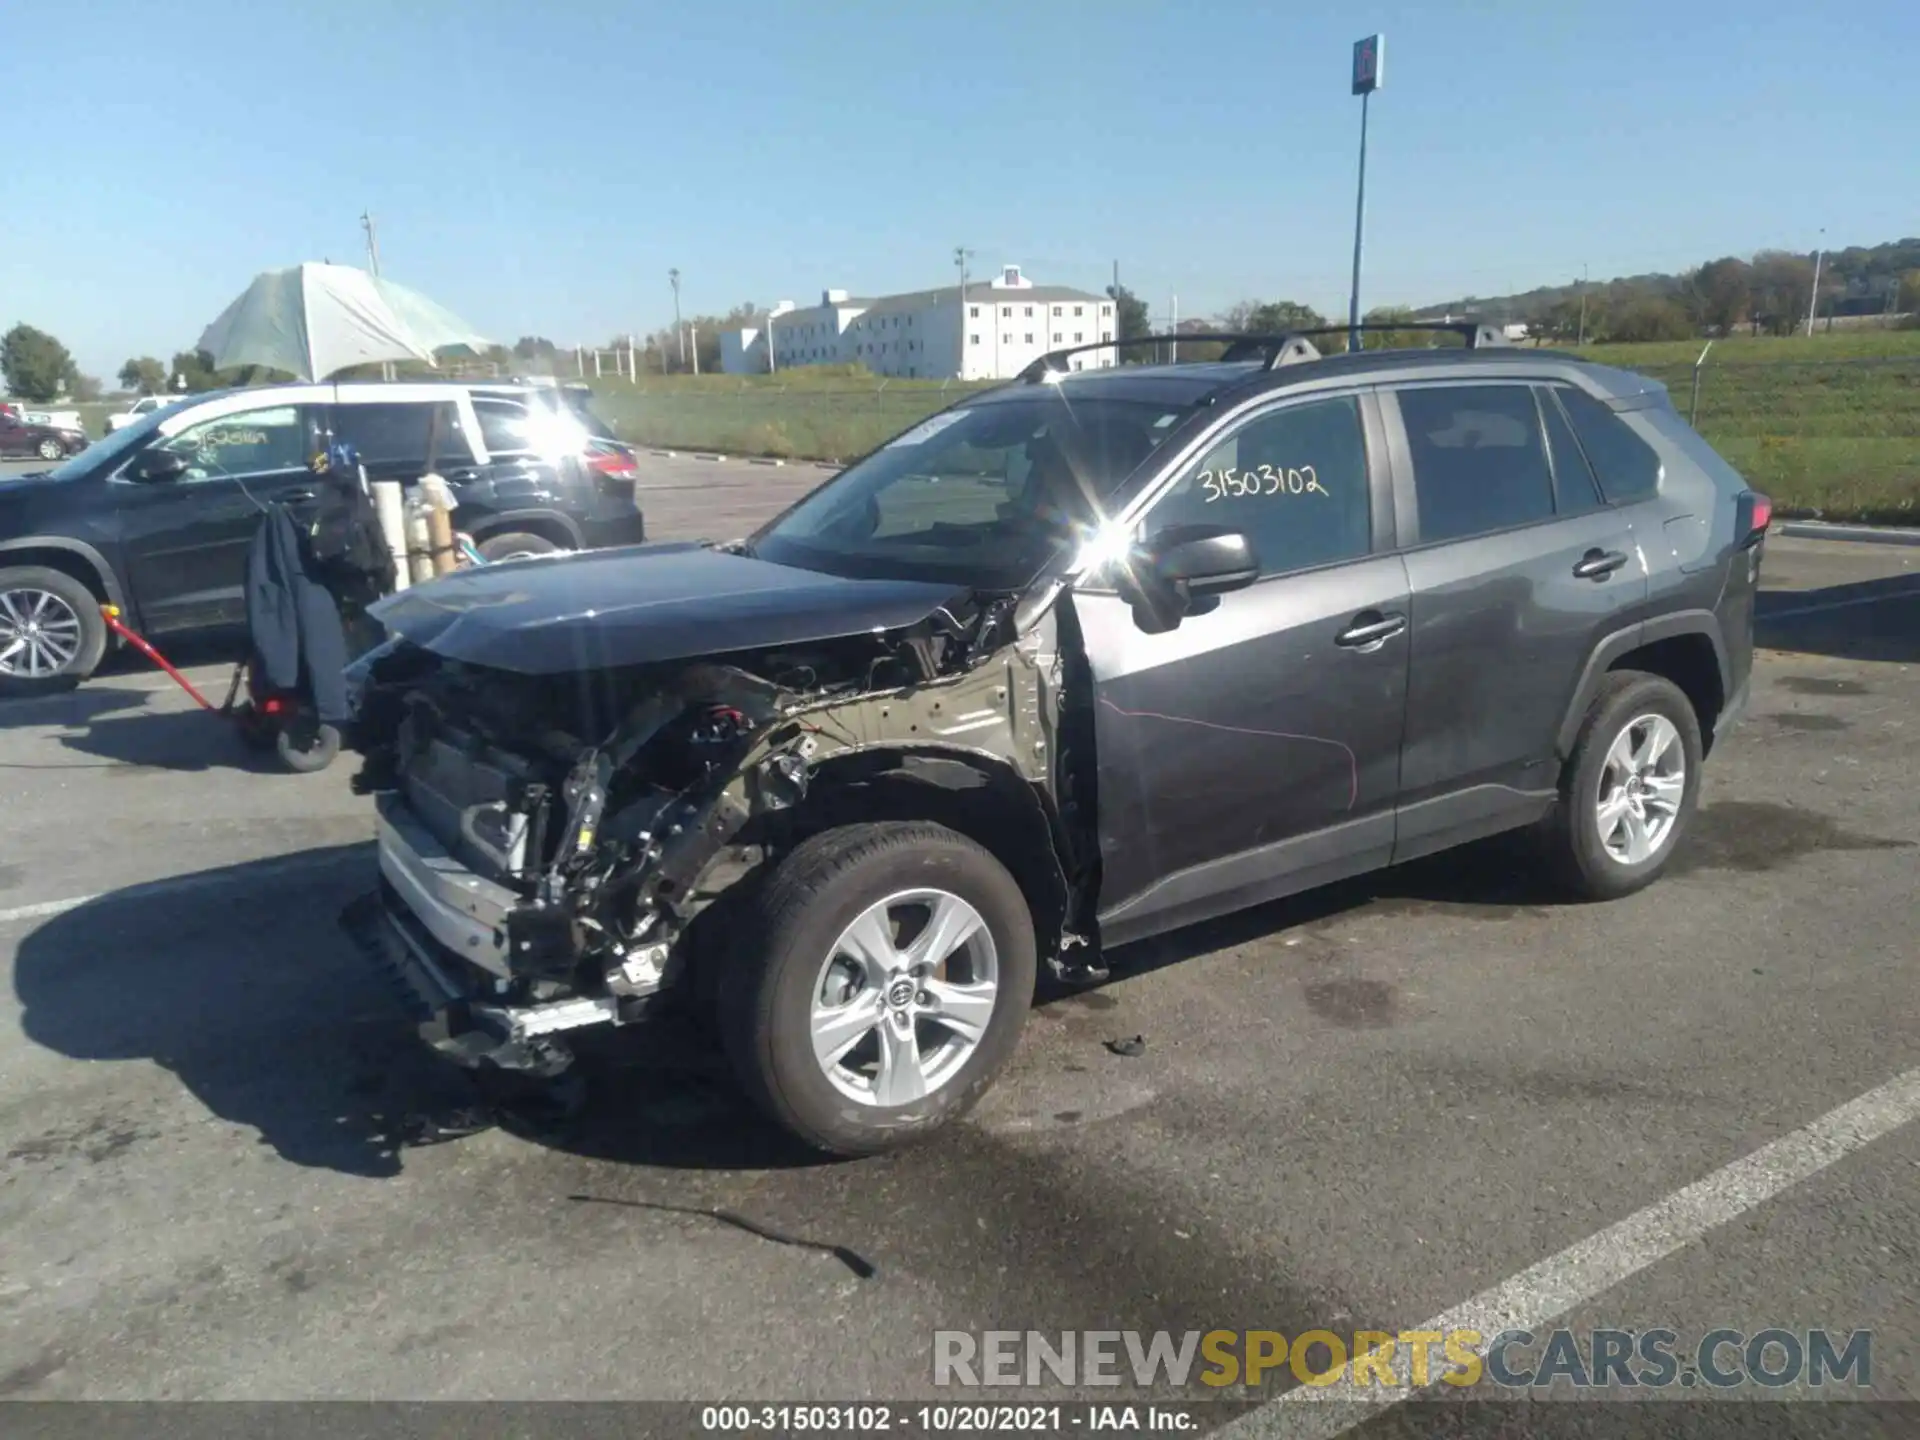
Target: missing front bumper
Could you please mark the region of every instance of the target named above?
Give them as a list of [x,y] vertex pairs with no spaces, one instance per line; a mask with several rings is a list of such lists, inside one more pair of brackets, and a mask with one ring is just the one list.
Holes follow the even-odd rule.
[[543,1076],[558,1075],[572,1063],[573,1053],[561,1034],[620,1020],[620,1001],[613,997],[579,997],[527,1005],[504,1005],[486,993],[487,982],[463,978],[470,969],[445,951],[404,903],[390,883],[352,903],[342,915],[342,924],[369,959],[390,979],[416,1022],[421,1039],[445,1057],[471,1069],[486,1066]]

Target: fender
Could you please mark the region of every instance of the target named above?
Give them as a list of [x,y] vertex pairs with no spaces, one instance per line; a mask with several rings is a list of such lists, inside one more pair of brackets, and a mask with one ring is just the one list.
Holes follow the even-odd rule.
[[1711,644],[1720,678],[1722,695],[1731,701],[1734,691],[1727,651],[1717,615],[1708,609],[1676,611],[1605,635],[1590,654],[1564,716],[1556,738],[1556,756],[1563,761],[1569,757],[1578,738],[1578,729],[1604,675],[1621,656],[1655,642],[1687,635],[1703,635]]
[[113,568],[101,552],[86,542],[63,536],[30,537],[0,541],[0,563],[4,563],[9,552],[26,551],[58,551],[70,554],[84,561],[99,581],[108,601],[124,610],[128,608],[123,592]]

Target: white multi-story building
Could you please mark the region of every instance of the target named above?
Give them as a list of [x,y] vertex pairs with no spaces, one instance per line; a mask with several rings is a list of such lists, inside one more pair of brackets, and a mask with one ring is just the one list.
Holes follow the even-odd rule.
[[[818,305],[803,308],[781,301],[758,324],[722,335],[722,369],[729,374],[767,373],[770,344],[774,370],[824,364],[858,364],[877,374],[897,377],[978,380],[1010,378],[1047,352],[1113,340],[1116,329],[1112,299],[1067,287],[1037,285],[1023,276],[1018,265],[1006,265],[995,278],[967,283],[964,299],[959,286],[874,298],[853,297],[845,290],[825,290]],[[1115,363],[1114,349],[1104,348],[1071,357],[1073,369],[1107,368]]]

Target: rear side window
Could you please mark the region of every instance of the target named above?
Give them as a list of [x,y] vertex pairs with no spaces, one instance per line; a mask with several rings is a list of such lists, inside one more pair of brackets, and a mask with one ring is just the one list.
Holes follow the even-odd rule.
[[1550,392],[1541,391],[1537,393],[1546,430],[1553,471],[1557,514],[1564,516],[1586,514],[1602,509],[1605,505],[1590,468],[1564,414]]
[[334,411],[336,440],[354,445],[363,464],[417,466],[424,474],[436,411],[439,417],[435,464],[447,461],[471,461],[472,453],[460,424],[457,406],[452,402],[341,404]]
[[1421,387],[1399,390],[1397,396],[1411,452],[1422,542],[1458,540],[1548,519],[1554,515],[1553,480],[1532,388],[1523,384]]
[[1607,500],[1616,505],[1648,498],[1657,493],[1661,477],[1661,463],[1655,451],[1630,428],[1626,422],[1599,401],[1572,386],[1553,386],[1568,416]]
[[530,432],[528,407],[517,400],[475,396],[473,402],[483,441],[490,454],[495,456],[528,453],[534,449]]

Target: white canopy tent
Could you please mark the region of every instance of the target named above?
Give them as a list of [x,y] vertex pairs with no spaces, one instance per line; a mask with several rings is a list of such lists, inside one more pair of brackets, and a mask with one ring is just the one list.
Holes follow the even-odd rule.
[[411,359],[433,364],[436,350],[459,347],[478,352],[493,343],[452,313],[417,292],[356,267],[305,262],[292,268],[262,273],[205,329],[198,348],[209,353],[216,370],[252,365],[275,368],[308,380],[322,380],[350,366]]

